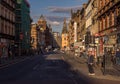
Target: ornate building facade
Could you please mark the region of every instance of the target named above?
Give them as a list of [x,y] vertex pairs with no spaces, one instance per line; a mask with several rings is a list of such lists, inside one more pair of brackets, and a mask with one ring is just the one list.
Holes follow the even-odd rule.
[[15,12],[14,14],[15,8],[15,0],[0,0],[0,46],[4,46],[2,47],[3,49],[4,50],[2,55],[5,56],[7,56],[8,48],[10,46],[14,45],[15,39],[14,41],[15,37]]
[[49,25],[48,27],[47,22],[44,16],[42,15],[41,15],[37,22],[38,23],[35,23],[31,24],[31,45],[33,50],[41,51],[40,50],[40,49],[44,50],[46,48],[52,48],[53,44],[53,40],[52,31],[51,25]]
[[119,22],[118,20],[120,19],[118,19],[120,15],[120,0],[98,0],[98,17],[99,27],[98,25],[99,30],[100,44],[100,54],[103,54],[105,49],[108,48],[109,48],[109,50],[115,51],[115,48],[120,47],[119,45],[118,47],[119,42],[117,42],[119,36],[118,36],[120,32],[120,24],[117,22]]
[[38,48],[44,48],[46,44],[45,41],[45,32],[47,25],[46,27],[47,23],[44,16],[42,14],[38,20],[37,25],[37,29],[36,27],[37,31],[37,36],[38,44]]

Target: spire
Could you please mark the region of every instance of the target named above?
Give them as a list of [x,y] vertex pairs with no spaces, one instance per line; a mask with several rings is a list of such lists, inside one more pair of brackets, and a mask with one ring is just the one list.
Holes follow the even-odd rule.
[[68,33],[67,28],[66,17],[64,20],[63,26],[62,33]]
[[45,18],[42,14],[39,19],[40,20],[46,21],[45,20]]

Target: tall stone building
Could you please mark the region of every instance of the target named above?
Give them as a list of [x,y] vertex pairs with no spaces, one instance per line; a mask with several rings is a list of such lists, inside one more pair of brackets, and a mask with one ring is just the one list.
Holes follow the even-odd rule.
[[8,51],[8,47],[10,47],[14,46],[15,38],[15,12],[14,14],[15,8],[15,1],[17,0],[0,0],[0,49],[1,47],[3,51],[2,52],[2,56],[9,56],[7,55]]
[[39,51],[40,49],[44,49],[50,47],[52,47],[53,42],[52,44],[53,39],[51,38],[53,38],[52,35],[52,29],[50,25],[48,27],[47,22],[44,16],[42,15],[41,15],[37,22],[38,23],[35,23],[31,24],[31,43],[32,49]]
[[78,10],[75,12],[74,13],[72,9],[71,12],[71,20],[69,22],[68,27],[69,41],[69,46],[73,45],[75,42],[79,42],[80,40],[80,10]]
[[92,29],[92,6],[93,0],[89,0],[86,7],[85,17],[86,21],[86,31],[90,31],[92,35],[93,32]]
[[106,49],[109,50],[115,51],[115,48],[119,47],[120,49],[119,43],[120,45],[120,39],[119,41],[120,35],[120,23],[119,18],[120,20],[119,16],[120,18],[120,0],[98,0],[98,19],[97,17],[99,24],[99,31],[100,43],[99,41],[100,45],[100,54],[103,54]]
[[44,48],[45,48],[46,45],[45,40],[45,32],[47,25],[46,27],[47,23],[45,18],[42,14],[38,20],[37,24],[37,28],[38,38],[37,36],[38,40],[38,48],[41,48],[39,47]]
[[62,47],[60,48],[64,49],[69,46],[68,43],[68,33],[66,20],[65,18],[64,20],[62,32]]

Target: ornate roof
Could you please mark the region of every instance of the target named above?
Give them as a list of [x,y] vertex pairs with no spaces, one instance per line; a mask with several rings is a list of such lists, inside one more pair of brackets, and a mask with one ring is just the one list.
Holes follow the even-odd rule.
[[45,18],[42,14],[39,19],[40,20],[45,21]]

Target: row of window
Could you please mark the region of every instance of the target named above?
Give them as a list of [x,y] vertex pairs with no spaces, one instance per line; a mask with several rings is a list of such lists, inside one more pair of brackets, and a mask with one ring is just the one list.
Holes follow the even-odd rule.
[[15,34],[15,25],[7,21],[3,20],[1,20],[0,23],[0,33],[6,34],[14,36]]
[[14,4],[13,0],[2,0],[4,1],[12,7],[15,8],[15,2]]
[[15,13],[11,11],[7,8],[4,6],[0,4],[0,16],[6,17],[4,18],[11,20],[9,21],[15,22]]
[[119,10],[117,9],[116,8],[114,12],[110,12],[108,16],[107,14],[106,16],[101,18],[99,22],[100,27],[100,31],[101,31],[115,25],[117,22],[117,18]]
[[104,7],[104,6],[110,2],[110,0],[99,0],[99,7],[100,9]]

